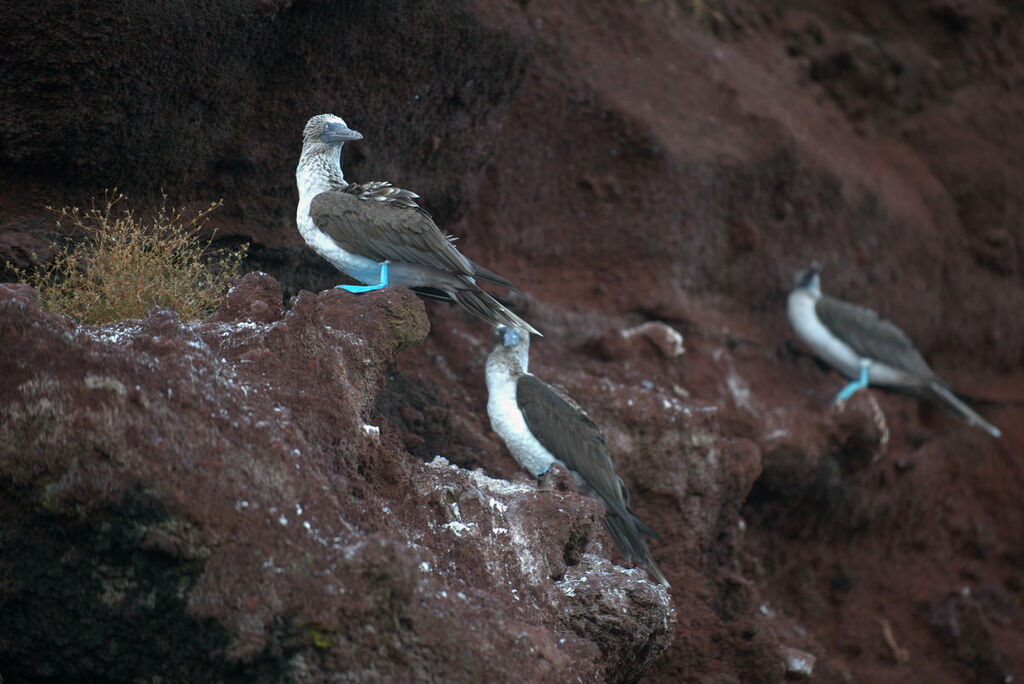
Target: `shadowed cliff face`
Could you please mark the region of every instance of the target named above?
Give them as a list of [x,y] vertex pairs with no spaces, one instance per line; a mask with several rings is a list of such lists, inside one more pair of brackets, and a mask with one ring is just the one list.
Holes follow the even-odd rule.
[[[492,2],[474,3],[237,2],[190,10],[154,3],[118,10],[39,3],[8,10],[11,50],[0,56],[0,256],[22,266],[45,252],[54,224],[44,205],[78,204],[116,184],[142,206],[158,204],[160,187],[177,203],[226,199],[216,221],[227,240],[254,240],[250,265],[273,275],[246,278],[214,319],[186,327],[165,312],[100,331],[41,314],[26,289],[3,290],[3,564],[0,673],[8,677],[129,680],[144,671],[271,682],[338,671],[473,680],[507,671],[550,680],[775,681],[812,661],[816,681],[991,681],[1022,670],[1024,623],[1021,618],[1024,355],[1020,177],[1024,13],[995,2],[832,3]],[[638,516],[662,535],[650,548],[673,585],[671,609],[638,570],[618,570],[595,504],[568,491],[538,492],[488,428],[483,371],[490,331],[457,310],[428,302],[429,336],[422,308],[407,292],[311,295],[342,279],[303,247],[294,225],[294,168],[304,121],[329,110],[367,135],[344,149],[345,176],[358,182],[385,178],[414,191],[466,254],[529,292],[516,310],[546,334],[532,345],[531,371],[568,389],[603,429]],[[842,380],[786,341],[784,298],[793,272],[821,260],[824,291],[874,308],[906,329],[932,366],[1005,433],[999,442],[937,410],[882,392],[859,393],[842,412],[828,407]],[[67,657],[42,659],[39,642]]]

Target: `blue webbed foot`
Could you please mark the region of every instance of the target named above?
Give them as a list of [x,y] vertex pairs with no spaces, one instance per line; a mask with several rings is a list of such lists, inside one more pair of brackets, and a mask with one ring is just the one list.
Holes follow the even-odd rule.
[[859,390],[868,386],[868,369],[871,361],[861,359],[861,375],[842,389],[836,396],[833,403],[838,405],[846,401],[851,397]]
[[388,275],[388,262],[382,262],[379,277],[379,283],[375,285],[338,285],[335,289],[343,289],[352,293],[361,293],[383,289],[388,286],[389,282]]

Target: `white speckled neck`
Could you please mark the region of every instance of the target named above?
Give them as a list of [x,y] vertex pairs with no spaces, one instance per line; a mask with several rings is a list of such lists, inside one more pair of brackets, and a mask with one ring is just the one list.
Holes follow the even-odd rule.
[[[493,429],[505,443],[514,459],[534,477],[538,477],[547,471],[556,459],[536,438],[528,428],[517,401],[517,381],[524,373],[521,369],[525,362],[520,359],[524,351],[528,362],[528,347],[522,343],[510,349],[497,345],[488,358],[486,365],[486,382],[488,389],[487,411]],[[528,336],[524,331],[523,338],[528,340]]]
[[820,357],[848,377],[856,377],[860,369],[860,357],[857,353],[822,324],[814,308],[821,293],[805,288],[797,288],[790,293],[787,303],[787,312],[791,325],[799,337]]
[[346,251],[318,228],[310,215],[310,206],[315,196],[323,192],[347,187],[340,163],[341,144],[332,146],[316,143],[304,146],[296,172],[296,180],[299,193],[296,221],[299,231],[309,247],[339,270],[365,284],[376,284],[380,265],[374,260]]

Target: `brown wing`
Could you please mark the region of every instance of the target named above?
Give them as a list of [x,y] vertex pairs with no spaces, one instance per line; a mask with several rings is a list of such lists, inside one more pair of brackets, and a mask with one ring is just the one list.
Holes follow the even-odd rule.
[[610,511],[605,515],[604,524],[610,536],[622,555],[630,559],[636,559],[644,565],[655,579],[666,587],[670,586],[668,581],[654,560],[642,535],[657,536],[639,520],[630,514],[631,519],[621,517]]
[[517,381],[517,402],[530,430],[549,452],[582,478],[591,491],[606,506],[605,527],[620,553],[628,559],[635,559],[643,564],[657,581],[669,587],[668,582],[651,555],[643,536],[658,536],[629,510],[629,495],[624,483],[615,471],[603,435],[595,424],[568,396],[533,376],[524,373]]
[[[411,191],[393,186],[389,181],[372,181],[364,184],[351,184],[344,188],[344,192],[355,195],[365,200],[389,203],[416,210],[432,220],[430,214],[418,204],[419,195]],[[517,292],[523,293],[517,288],[507,279],[475,263],[469,261],[475,277],[497,284]],[[452,244],[458,239],[454,236],[445,233],[445,238]]]
[[845,342],[859,355],[880,361],[890,366],[908,371],[922,378],[936,378],[935,374],[903,331],[891,322],[880,317],[872,310],[823,295],[816,304],[816,313],[824,325]]
[[632,517],[622,493],[623,487],[614,469],[603,434],[588,416],[573,402],[533,375],[525,374],[518,379],[516,398],[527,425],[532,433],[548,451],[581,477],[588,486],[596,493],[609,509],[628,519]]
[[[394,204],[417,210],[430,218],[430,214],[418,204],[419,195],[411,191],[393,186],[389,181],[372,181],[364,184],[350,184],[344,188],[344,192],[355,195],[363,199]],[[446,236],[450,241],[454,241],[450,236]]]
[[426,212],[419,208],[399,201],[379,201],[344,192],[331,191],[318,194],[312,201],[310,214],[317,227],[346,250],[381,262],[392,261],[431,266],[445,271],[472,277],[474,273],[472,262],[459,253]]
[[507,279],[487,269],[480,266],[474,262],[471,262],[475,273],[475,277],[480,279],[500,285],[513,291],[524,295],[523,291],[516,287]]

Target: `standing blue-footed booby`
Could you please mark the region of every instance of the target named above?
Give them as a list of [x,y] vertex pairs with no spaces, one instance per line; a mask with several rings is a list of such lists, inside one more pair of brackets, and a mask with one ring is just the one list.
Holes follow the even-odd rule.
[[362,139],[362,134],[348,127],[344,120],[332,114],[321,114],[310,119],[305,126],[301,156],[296,171],[299,199],[296,218],[300,233],[310,247],[334,266],[364,285],[339,285],[350,292],[363,292],[397,284],[412,288],[423,296],[454,301],[473,314],[492,324],[521,327],[535,334],[539,332],[476,285],[476,277],[515,290],[509,281],[467,259],[453,245],[453,238],[442,233],[428,213],[417,204],[418,195],[381,180],[354,186],[345,180],[340,164],[340,151],[345,142]]
[[943,380],[937,376],[901,329],[872,310],[823,295],[820,288],[820,266],[816,261],[810,268],[796,272],[794,279],[794,288],[788,297],[787,310],[790,322],[797,335],[821,358],[853,381],[836,396],[836,403],[845,401],[858,390],[871,385],[925,399],[951,410],[972,425],[978,426],[994,437],[999,437],[1002,433],[960,400]]
[[617,548],[625,558],[638,560],[658,582],[668,587],[668,582],[651,556],[643,536],[658,536],[629,510],[629,494],[624,482],[616,473],[603,434],[587,415],[573,400],[528,372],[529,350],[529,335],[514,328],[495,326],[493,333],[495,346],[486,363],[486,380],[488,391],[487,411],[492,427],[505,443],[515,460],[532,475],[539,478],[557,461],[571,472],[583,493],[600,501],[606,508],[604,524]]

